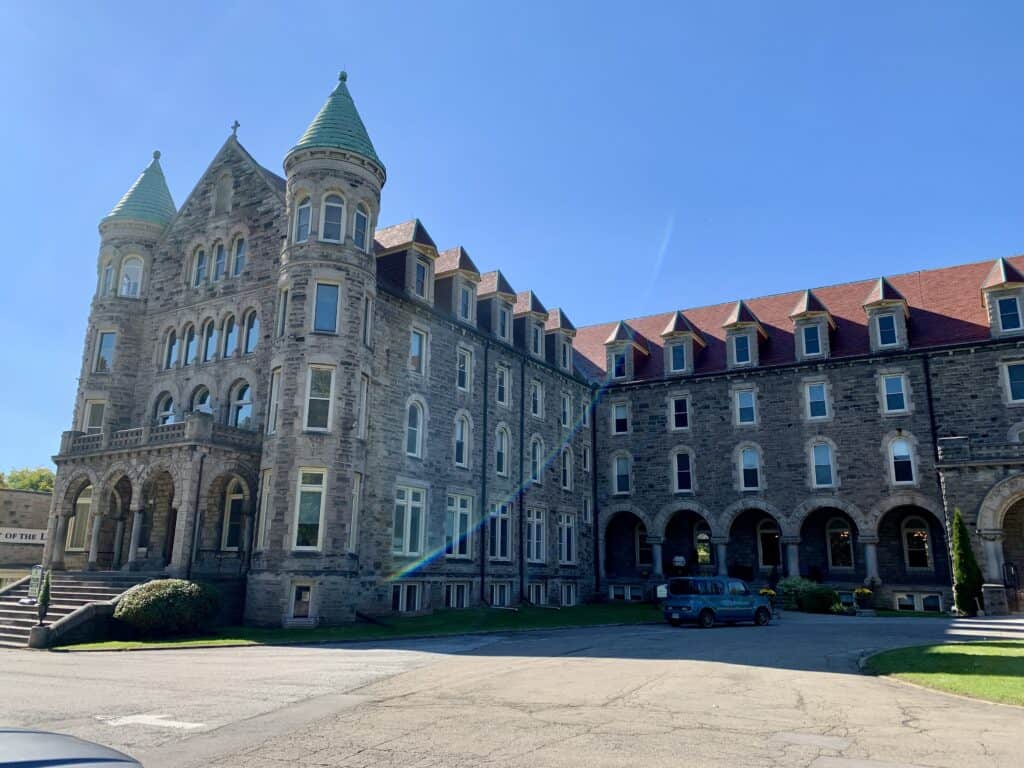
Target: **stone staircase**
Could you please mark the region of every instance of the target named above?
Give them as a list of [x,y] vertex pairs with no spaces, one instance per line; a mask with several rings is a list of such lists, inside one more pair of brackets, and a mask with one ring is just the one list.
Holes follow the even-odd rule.
[[[51,603],[43,625],[49,626],[93,603],[110,601],[136,584],[146,581],[150,577],[128,573],[53,572],[51,578]],[[19,600],[27,597],[29,584],[25,581],[0,594],[0,647],[27,648],[31,628],[39,623],[36,605],[19,605]]]

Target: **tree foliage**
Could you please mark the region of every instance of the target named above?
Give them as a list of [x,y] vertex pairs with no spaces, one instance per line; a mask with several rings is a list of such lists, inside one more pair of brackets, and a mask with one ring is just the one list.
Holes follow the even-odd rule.
[[953,562],[954,600],[959,612],[969,615],[975,615],[982,595],[982,576],[972,548],[968,531],[961,514],[960,509],[956,507],[954,514],[951,545]]
[[0,487],[21,490],[53,492],[55,476],[53,471],[44,467],[32,468],[11,469],[6,475],[0,472]]

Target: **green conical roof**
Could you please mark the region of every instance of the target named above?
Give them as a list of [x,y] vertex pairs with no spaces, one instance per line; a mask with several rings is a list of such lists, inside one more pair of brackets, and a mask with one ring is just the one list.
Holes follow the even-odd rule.
[[342,149],[356,153],[375,162],[383,168],[383,164],[378,157],[346,85],[347,75],[344,71],[339,74],[339,82],[321,109],[307,129],[289,153],[306,148],[321,147]]
[[141,221],[165,225],[175,216],[176,209],[159,162],[160,152],[156,150],[153,154],[153,159],[103,221],[118,220],[126,220]]

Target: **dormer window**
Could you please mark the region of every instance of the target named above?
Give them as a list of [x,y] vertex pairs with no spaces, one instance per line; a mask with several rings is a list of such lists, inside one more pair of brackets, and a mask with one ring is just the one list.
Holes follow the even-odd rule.
[[414,267],[414,277],[413,288],[414,292],[418,297],[426,299],[429,273],[429,265],[426,260],[422,258],[417,258]]
[[750,339],[747,334],[739,335],[733,337],[733,361],[735,365],[743,365],[751,363]]
[[542,326],[536,323],[534,323],[531,328],[531,350],[532,354],[539,357],[543,355],[543,335]]
[[820,334],[820,326],[816,324],[810,325],[804,327],[802,336],[803,342],[803,354],[808,357],[820,355],[822,352]]
[[884,314],[877,317],[878,341],[880,347],[888,347],[898,345],[898,339],[895,315],[891,314]]
[[311,213],[311,203],[309,197],[304,197],[299,203],[296,213],[295,230],[295,242],[300,243],[307,241],[310,233]]
[[473,291],[471,287],[466,285],[461,285],[459,292],[459,318],[469,323],[472,319],[473,295]]
[[341,243],[343,239],[344,227],[344,201],[339,195],[331,194],[325,197],[323,205],[321,239],[327,242]]
[[360,203],[357,207],[354,218],[354,230],[353,239],[356,247],[364,251],[368,251],[368,241],[367,234],[369,227],[369,214],[364,204]]
[[562,368],[567,371],[571,370],[571,350],[572,348],[570,343],[566,341],[562,341],[560,346],[561,352],[560,356]]
[[626,352],[615,352],[613,355],[613,378],[618,379],[625,378],[627,374],[626,359]]
[[669,350],[670,360],[670,371],[676,373],[684,371],[686,367],[686,354],[685,345],[681,343],[677,343],[670,346]]
[[1001,330],[1005,332],[1010,331],[1020,330],[1022,326],[1019,301],[1016,297],[1006,297],[998,299],[998,309],[1000,325]]
[[511,319],[511,311],[507,304],[502,304],[498,310],[498,337],[506,341],[510,341]]

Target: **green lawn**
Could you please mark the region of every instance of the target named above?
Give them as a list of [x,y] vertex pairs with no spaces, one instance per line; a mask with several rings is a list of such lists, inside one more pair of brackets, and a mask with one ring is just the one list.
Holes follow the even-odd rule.
[[617,624],[633,624],[662,621],[660,609],[652,605],[636,603],[628,604],[618,603],[580,606],[566,609],[549,609],[530,607],[511,610],[481,608],[458,610],[445,610],[418,617],[386,619],[380,625],[363,622],[337,627],[298,629],[240,627],[224,627],[209,635],[174,639],[100,642],[61,647],[56,650],[126,650],[139,649],[338,642],[389,639],[419,636],[431,636]]
[[1001,703],[1024,706],[1024,641],[980,641],[905,648],[880,653],[867,659],[866,668],[872,674],[889,676],[945,691]]

